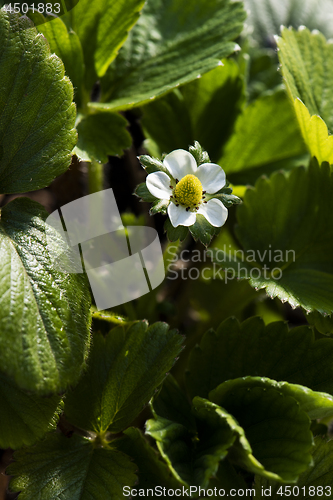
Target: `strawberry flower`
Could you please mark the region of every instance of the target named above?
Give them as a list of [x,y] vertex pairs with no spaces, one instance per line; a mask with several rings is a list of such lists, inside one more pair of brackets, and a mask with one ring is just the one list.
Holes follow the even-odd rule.
[[167,211],[173,227],[182,226],[192,226],[196,221],[197,214],[203,215],[212,226],[217,227],[223,226],[226,221],[228,215],[228,211],[221,201],[213,196],[225,185],[226,181],[225,173],[219,165],[212,163],[203,163],[198,167],[194,156],[181,148],[170,153],[164,158],[163,163],[165,170],[151,173],[146,177],[146,186],[150,193],[155,197],[169,203]]

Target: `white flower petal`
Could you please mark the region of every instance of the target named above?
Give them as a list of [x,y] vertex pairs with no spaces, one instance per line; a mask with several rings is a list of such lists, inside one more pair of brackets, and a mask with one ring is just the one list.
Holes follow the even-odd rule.
[[206,203],[202,204],[197,212],[199,214],[203,215],[211,225],[215,227],[219,227],[223,226],[227,219],[228,215],[228,211],[221,201],[215,198],[213,198]]
[[223,170],[219,165],[211,163],[206,163],[199,166],[195,174],[201,182],[204,191],[210,194],[213,194],[220,190],[225,184],[226,180],[225,174]]
[[197,164],[195,158],[188,152],[182,149],[178,149],[173,151],[164,158],[163,163],[175,180],[176,179],[181,180],[181,178],[189,174],[194,174],[197,170]]
[[168,213],[172,226],[176,227],[180,225],[185,226],[190,226],[194,224],[196,220],[196,213],[190,212],[191,211],[186,211],[186,207],[180,205],[177,207],[172,201],[168,208]]
[[146,179],[146,184],[149,191],[152,195],[159,199],[169,199],[172,194],[172,190],[170,187],[171,179],[166,173],[162,172],[155,172],[148,175]]

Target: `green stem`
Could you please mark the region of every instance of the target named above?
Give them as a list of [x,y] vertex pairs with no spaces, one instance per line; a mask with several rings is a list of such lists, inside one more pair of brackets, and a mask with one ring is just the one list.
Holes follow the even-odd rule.
[[[165,285],[165,279],[160,285],[149,293],[145,295],[138,299],[137,306],[137,312],[139,319],[143,318],[150,319],[154,317],[154,312],[156,308],[157,302],[156,298],[159,293]],[[165,272],[166,278],[169,271],[170,266],[174,260],[174,258],[186,245],[187,238],[183,241],[178,240],[175,242],[168,242],[168,243],[163,253]]]
[[103,168],[103,164],[100,163],[96,161],[92,160],[88,168],[89,168],[88,172],[89,182],[89,193],[91,194],[103,190],[104,184]]
[[94,306],[91,307],[92,318],[111,323],[119,325],[129,323],[128,319],[116,313],[114,313],[110,311],[100,311]]

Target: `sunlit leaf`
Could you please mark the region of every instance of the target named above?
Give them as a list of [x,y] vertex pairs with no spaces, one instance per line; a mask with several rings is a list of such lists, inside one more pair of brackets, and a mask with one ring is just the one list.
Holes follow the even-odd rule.
[[1,60],[0,73],[0,111],[1,115],[0,132],[0,148],[2,152],[0,164],[0,193],[11,193],[31,191],[45,187],[57,176],[67,170],[71,161],[71,153],[76,141],[76,133],[74,129],[76,111],[73,102],[73,88],[69,79],[64,76],[64,66],[58,57],[50,54],[50,50],[45,39],[32,25],[31,21],[25,17],[20,18],[15,14],[7,14],[4,8],[0,12],[0,56]]
[[18,198],[1,209],[0,230],[0,254],[1,258],[0,277],[0,361],[1,371],[13,379],[20,388],[48,395],[53,392],[59,392],[78,381],[88,350],[90,331],[90,295],[87,280],[83,274],[65,274],[55,270],[49,254],[51,246],[56,252],[62,240],[56,231],[45,223],[48,214],[42,206],[26,198]]

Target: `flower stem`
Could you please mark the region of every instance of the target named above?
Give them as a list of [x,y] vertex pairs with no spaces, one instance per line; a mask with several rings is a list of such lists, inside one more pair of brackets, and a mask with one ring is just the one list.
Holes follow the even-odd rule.
[[104,179],[103,170],[103,164],[100,163],[96,161],[92,160],[88,167],[88,173],[89,193],[91,194],[103,190]]

